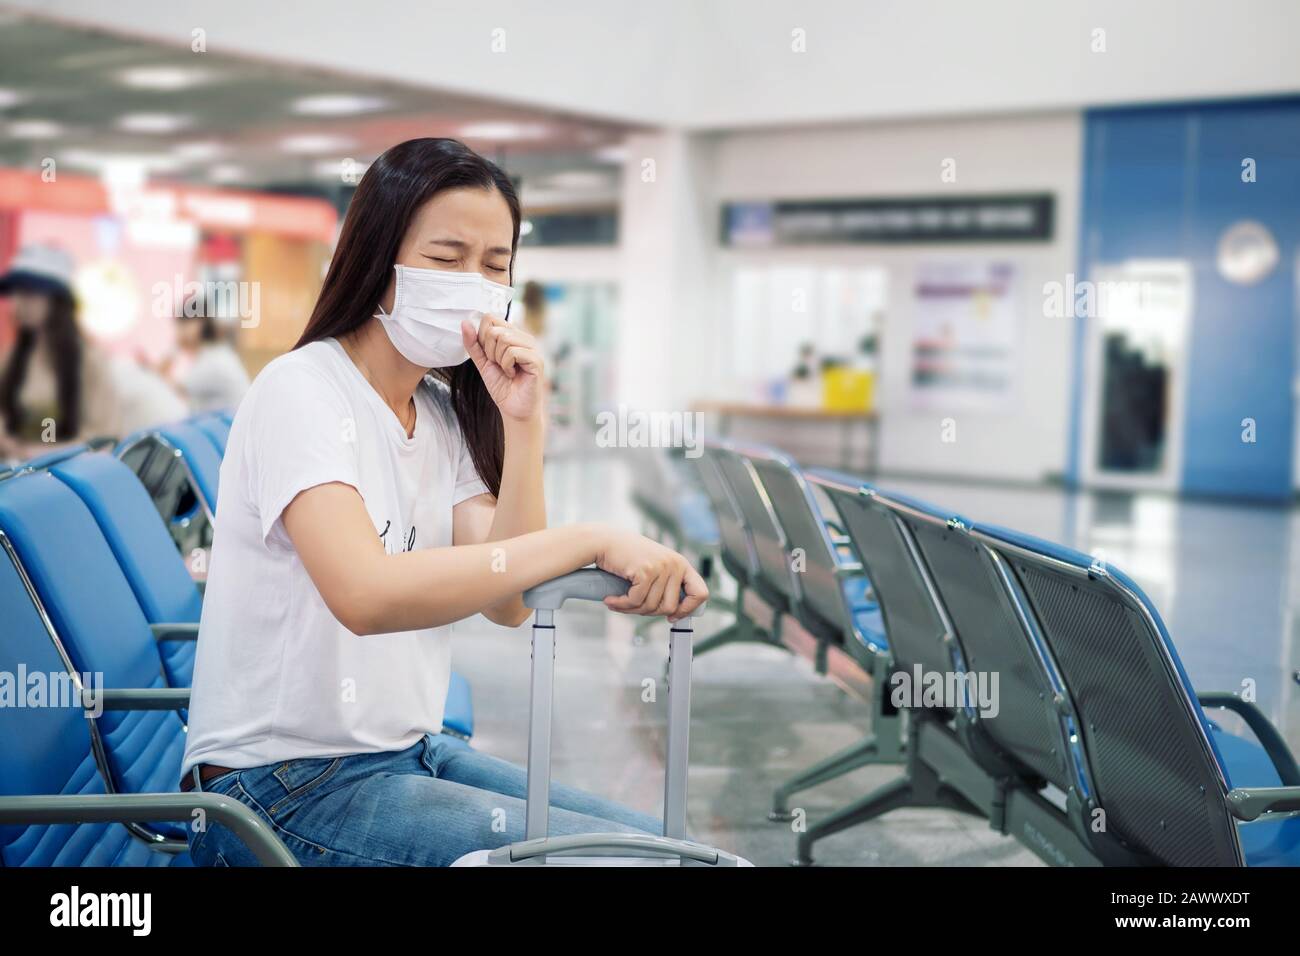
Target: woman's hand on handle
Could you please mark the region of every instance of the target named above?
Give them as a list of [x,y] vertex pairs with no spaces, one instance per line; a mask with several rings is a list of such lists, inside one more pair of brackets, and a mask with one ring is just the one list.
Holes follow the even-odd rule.
[[624,613],[667,617],[672,623],[688,616],[708,598],[708,589],[703,579],[682,555],[642,535],[612,529],[596,558],[597,567],[631,581],[631,587],[626,596],[606,598],[604,602],[610,609]]

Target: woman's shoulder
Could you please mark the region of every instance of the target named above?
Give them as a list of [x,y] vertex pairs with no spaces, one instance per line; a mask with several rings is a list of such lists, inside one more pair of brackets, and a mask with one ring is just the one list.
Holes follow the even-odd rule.
[[303,396],[346,398],[333,348],[329,342],[316,341],[292,350],[273,359],[255,376],[249,391],[248,398],[269,401],[291,397],[301,400]]

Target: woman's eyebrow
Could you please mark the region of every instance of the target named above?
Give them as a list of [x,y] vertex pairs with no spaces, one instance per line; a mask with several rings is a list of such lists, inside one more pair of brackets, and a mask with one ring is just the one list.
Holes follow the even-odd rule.
[[[467,249],[469,244],[463,241],[449,238],[447,239],[430,239],[425,242],[425,245],[438,245],[451,247],[461,251]],[[513,253],[509,247],[497,246],[486,250],[488,254],[509,256]]]

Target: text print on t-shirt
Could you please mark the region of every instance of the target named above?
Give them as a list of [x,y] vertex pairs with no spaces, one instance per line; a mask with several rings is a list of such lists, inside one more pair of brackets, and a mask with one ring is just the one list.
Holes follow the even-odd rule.
[[416,538],[416,527],[411,527],[404,543],[399,536],[395,536],[394,540],[390,541],[387,536],[392,524],[391,520],[387,521],[383,530],[379,535],[384,545],[386,553],[391,554],[413,551]]

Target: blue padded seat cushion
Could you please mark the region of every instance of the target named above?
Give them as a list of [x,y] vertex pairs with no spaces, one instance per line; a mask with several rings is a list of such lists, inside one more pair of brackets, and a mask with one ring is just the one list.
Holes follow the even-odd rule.
[[[108,454],[78,455],[50,469],[61,481],[73,489],[91,511],[150,623],[198,623],[202,607],[201,596],[178,553],[174,542],[145,488],[128,466]],[[190,686],[196,645],[190,641],[167,641],[158,645],[171,686]]]
[[883,618],[879,605],[873,604],[866,607],[855,609],[852,613],[855,631],[855,635],[874,652],[880,652],[887,651],[889,646],[885,630]]
[[473,737],[473,717],[471,688],[468,682],[462,675],[453,671],[451,675],[443,720],[443,727],[466,737]]
[[[80,707],[46,706],[42,707],[5,707],[0,712],[0,795],[97,795],[106,792],[92,755],[87,724]],[[146,844],[132,836],[122,824],[107,824],[57,824],[0,826],[0,861],[6,866],[58,866],[165,865],[173,858],[150,850]],[[60,674],[65,668],[12,562],[0,554],[0,647],[0,668],[14,673],[21,663],[29,674]]]
[[701,493],[690,491],[682,494],[679,503],[679,520],[686,537],[692,541],[706,546],[719,544],[720,536],[716,518],[707,497]]
[[[1273,821],[1261,820],[1237,825],[1247,864],[1251,866],[1300,866],[1300,817]],[[1212,732],[1233,787],[1281,787],[1282,782],[1265,750],[1258,743],[1226,732],[1211,721]]]
[[229,437],[230,425],[223,419],[213,414],[198,415],[189,421],[190,423],[204,433],[210,440],[220,456],[224,456]]
[[[8,534],[77,671],[101,674],[105,688],[158,688],[167,687],[153,635],[132,590],[88,509],[77,495],[50,472],[34,472],[0,482],[0,525]],[[177,787],[184,744],[183,723],[172,711],[105,711],[97,722],[105,741],[110,766],[119,789],[129,792],[172,792]],[[183,825],[161,825],[161,829],[184,835]]]
[[854,611],[870,609],[877,606],[877,602],[867,597],[867,593],[871,587],[870,580],[863,574],[844,577],[842,586],[845,599],[849,607]]

